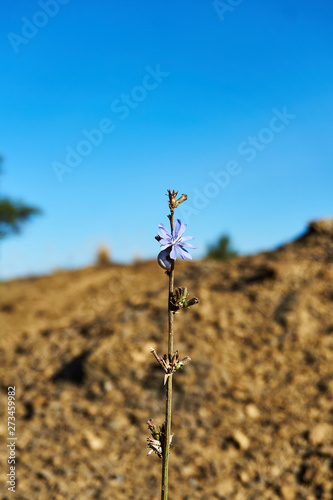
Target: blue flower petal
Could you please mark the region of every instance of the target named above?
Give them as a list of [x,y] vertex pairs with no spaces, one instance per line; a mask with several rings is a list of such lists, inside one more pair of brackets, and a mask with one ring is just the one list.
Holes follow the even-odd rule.
[[174,260],[176,260],[176,255],[177,257],[175,246],[172,246],[172,249],[170,253],[170,258]]
[[181,238],[187,226],[187,224],[183,223],[182,224],[180,219],[177,219],[174,225],[173,235],[175,239]]
[[186,249],[181,247],[180,245],[176,245],[177,250],[180,256],[183,260],[186,258],[192,260],[192,257]]
[[173,230],[173,234],[172,232],[174,238],[177,239],[178,237],[178,233],[181,226],[181,223],[180,219],[177,219],[174,224]]
[[172,244],[172,240],[169,238],[161,238],[159,241],[160,244],[163,245],[167,244],[167,242],[170,246]]
[[188,224],[182,223],[179,230],[178,235],[178,237],[182,237],[183,234],[186,229],[187,225]]
[[161,251],[167,249],[165,248],[169,248],[171,245],[171,243],[167,243],[162,245],[161,245],[160,249]]
[[181,242],[179,245],[182,247],[186,247],[188,248],[195,249],[198,248],[193,245],[185,242]]
[[166,237],[171,239],[171,234],[167,228],[164,224],[159,224],[158,226],[159,230],[158,234],[163,238],[167,238]]

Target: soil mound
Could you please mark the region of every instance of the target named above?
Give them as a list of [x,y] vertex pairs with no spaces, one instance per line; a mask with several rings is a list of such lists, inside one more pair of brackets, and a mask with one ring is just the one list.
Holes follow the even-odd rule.
[[[333,500],[333,219],[310,223],[306,234],[274,251],[222,262],[176,263],[176,286],[187,286],[190,294],[200,298],[199,305],[175,315],[175,345],[181,356],[189,355],[193,361],[174,376],[173,423],[174,440],[171,452],[170,495],[171,499],[270,500]],[[7,439],[7,386],[16,386],[17,479],[16,500],[53,499],[154,500],[160,498],[160,460],[155,456],[146,457],[147,420],[152,417],[157,424],[164,421],[163,374],[150,352],[150,346],[163,355],[167,344],[167,277],[155,262],[143,262],[129,266],[111,265],[1,283],[0,315],[1,328],[0,373],[2,396],[0,431],[3,437],[0,455],[2,472],[1,497],[9,499],[5,475],[9,473]]]

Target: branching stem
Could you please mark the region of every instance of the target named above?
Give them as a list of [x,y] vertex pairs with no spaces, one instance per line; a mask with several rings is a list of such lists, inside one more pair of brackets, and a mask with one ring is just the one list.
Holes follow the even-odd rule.
[[[168,474],[170,450],[171,426],[172,404],[172,374],[167,378],[166,389],[166,402],[165,425],[165,438],[162,462],[162,477],[161,500],[167,500],[168,496]],[[173,355],[173,326],[174,314],[170,309],[170,299],[174,291],[174,261],[172,260],[171,268],[169,272],[169,283],[168,306],[168,358],[170,362]],[[169,191],[169,200],[170,213],[169,217],[171,230],[171,234],[173,231],[174,209],[172,205],[171,192]]]

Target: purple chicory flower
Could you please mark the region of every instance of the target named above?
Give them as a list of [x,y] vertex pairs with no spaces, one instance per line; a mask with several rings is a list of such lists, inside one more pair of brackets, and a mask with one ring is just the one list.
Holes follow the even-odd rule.
[[172,235],[164,224],[159,224],[158,226],[159,230],[158,233],[161,239],[159,240],[161,247],[161,252],[169,248],[170,254],[170,258],[176,261],[177,253],[183,260],[186,258],[192,260],[192,257],[185,247],[195,249],[196,247],[186,242],[193,239],[193,237],[189,236],[182,237],[187,225],[186,223],[181,223],[180,219],[177,219],[174,224]]

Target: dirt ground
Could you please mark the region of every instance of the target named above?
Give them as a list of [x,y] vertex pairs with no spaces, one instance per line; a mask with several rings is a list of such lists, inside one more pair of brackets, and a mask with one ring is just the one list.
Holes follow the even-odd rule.
[[[333,500],[333,219],[310,224],[307,232],[297,240],[274,251],[224,262],[203,261],[176,263],[176,286],[187,285],[190,295],[200,298],[200,304],[175,314],[175,346],[182,356],[189,355],[193,361],[174,375],[173,424],[174,442],[171,450],[170,499],[271,500]],[[143,262],[129,266],[111,265],[1,283],[0,321],[1,325],[0,369],[1,391],[0,426],[1,498],[23,500],[65,499],[158,500],[160,496],[161,461],[154,455],[147,456],[147,420],[152,417],[158,425],[164,421],[163,373],[150,352],[152,346],[161,356],[167,349],[167,278],[156,262]],[[7,386],[16,386],[16,494],[7,491],[8,456],[7,439]]]

